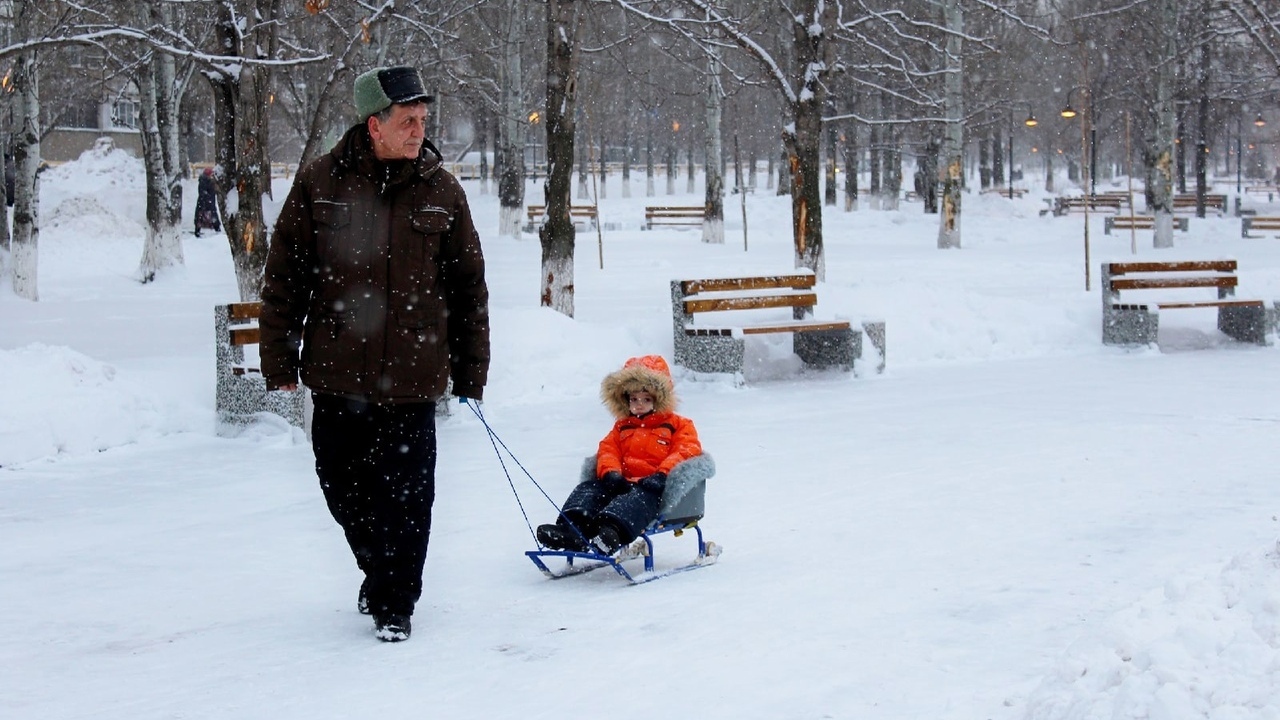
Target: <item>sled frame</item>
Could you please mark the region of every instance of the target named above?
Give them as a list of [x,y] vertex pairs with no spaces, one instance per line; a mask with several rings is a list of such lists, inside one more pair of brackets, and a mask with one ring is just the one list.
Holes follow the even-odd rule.
[[[637,539],[612,556],[594,552],[542,549],[525,552],[526,556],[545,574],[553,580],[586,573],[605,567],[611,567],[632,585],[642,584],[674,574],[700,568],[715,562],[720,553],[719,545],[706,541],[696,518],[671,521],[659,520],[650,525]],[[692,563],[656,573],[653,559],[654,547],[650,537],[672,531],[678,538],[686,530],[693,530],[697,535],[698,555]],[[643,556],[643,572],[634,575],[625,568],[623,563]],[[565,560],[563,567],[554,571],[544,560],[557,557]]]

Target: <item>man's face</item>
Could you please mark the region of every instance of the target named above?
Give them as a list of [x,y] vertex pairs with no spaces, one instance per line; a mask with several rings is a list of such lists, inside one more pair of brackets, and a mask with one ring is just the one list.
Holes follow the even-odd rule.
[[384,122],[375,115],[369,118],[368,125],[375,155],[379,159],[385,161],[412,159],[417,157],[423,144],[427,117],[427,103],[415,103],[408,105],[392,105],[390,117]]

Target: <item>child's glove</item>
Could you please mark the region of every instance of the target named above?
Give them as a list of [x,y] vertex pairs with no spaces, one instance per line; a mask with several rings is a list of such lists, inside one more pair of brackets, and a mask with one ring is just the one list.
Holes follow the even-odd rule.
[[660,496],[664,492],[667,475],[662,472],[656,472],[640,479],[638,483],[640,487],[647,491]]
[[599,478],[603,488],[606,492],[615,493],[620,493],[626,488],[627,484],[625,477],[618,471],[609,471]]

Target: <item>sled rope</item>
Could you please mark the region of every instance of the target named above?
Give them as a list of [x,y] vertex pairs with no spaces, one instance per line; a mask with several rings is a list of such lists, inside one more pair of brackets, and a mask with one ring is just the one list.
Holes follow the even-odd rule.
[[[503,456],[504,451],[538,491],[556,510],[558,515],[562,514],[559,506],[511,451],[487,422],[478,403],[468,402],[464,397],[463,402],[469,407],[484,427],[488,435],[489,439],[528,529],[533,537],[535,543],[539,548],[544,547],[538,540],[530,519],[518,492]],[[572,522],[565,518],[567,524],[584,544],[588,542],[587,538]]]

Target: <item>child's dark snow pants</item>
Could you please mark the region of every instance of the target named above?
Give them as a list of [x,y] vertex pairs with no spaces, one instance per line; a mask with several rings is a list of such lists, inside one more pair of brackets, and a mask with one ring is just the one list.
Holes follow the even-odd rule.
[[597,535],[603,522],[610,522],[619,532],[620,538],[625,544],[633,541],[657,516],[660,507],[661,497],[644,489],[633,483],[626,483],[626,488],[620,493],[609,492],[601,481],[593,479],[581,483],[575,487],[563,505],[561,522],[566,519],[579,529],[587,539]]

